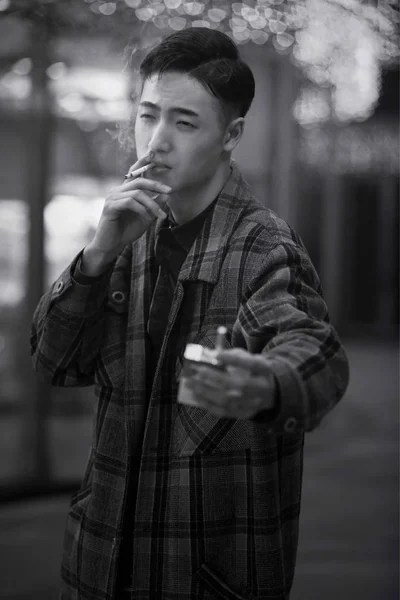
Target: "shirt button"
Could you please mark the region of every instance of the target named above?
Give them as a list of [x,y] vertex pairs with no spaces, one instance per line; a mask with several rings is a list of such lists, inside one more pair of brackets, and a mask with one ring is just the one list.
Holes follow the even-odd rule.
[[63,289],[64,285],[65,284],[61,281],[60,281],[56,284],[55,289],[55,291],[58,293]]
[[115,303],[120,304],[124,302],[125,300],[125,295],[123,292],[119,291],[116,291],[112,293],[112,298]]
[[296,428],[297,423],[297,419],[293,417],[291,417],[287,419],[284,425],[284,430],[289,433],[294,431]]

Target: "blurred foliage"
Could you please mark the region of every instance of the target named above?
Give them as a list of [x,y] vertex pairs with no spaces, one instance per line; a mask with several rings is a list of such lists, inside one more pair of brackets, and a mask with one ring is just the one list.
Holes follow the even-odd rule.
[[239,44],[249,41],[262,44],[270,38],[277,43],[277,50],[284,50],[293,44],[294,39],[290,32],[306,27],[311,19],[315,21],[318,14],[322,23],[324,16],[337,9],[345,19],[353,16],[364,21],[393,43],[398,45],[399,23],[399,8],[397,0],[377,0],[373,2],[360,0],[248,0],[244,2],[231,2],[227,0],[209,0],[195,1],[173,0],[116,0],[112,2],[100,0],[20,0],[0,0],[0,10],[5,15],[12,15],[28,21],[33,24],[49,27],[54,35],[68,31],[101,32],[116,32],[118,36],[123,31],[132,30],[132,25],[139,29],[142,24],[152,25],[156,28],[178,30],[191,25],[201,25],[222,30],[232,35]]
[[70,31],[93,32],[110,32],[118,22],[118,26],[137,24],[137,18],[132,10],[123,2],[119,2],[118,11],[111,15],[106,12],[93,10],[93,4],[84,0],[28,0],[7,0],[3,14],[23,19],[32,24],[50,28],[53,35],[63,34]]
[[[318,109],[322,116],[318,121],[336,118],[340,121],[369,118],[379,98],[382,65],[397,63],[400,52],[400,17],[398,1],[391,0],[250,0],[235,2],[220,0],[187,1],[183,0],[117,0],[113,2],[99,0],[0,0],[0,16],[13,18],[25,23],[31,28],[31,36],[49,41],[61,36],[82,35],[86,37],[105,35],[118,51],[125,51],[124,60],[126,68],[135,69],[144,54],[167,33],[191,26],[209,27],[223,31],[230,35],[238,45],[248,42],[269,47],[281,54],[292,54],[293,60],[314,87],[329,90],[328,96],[311,89],[312,112]],[[303,109],[299,121],[307,124],[308,118]],[[4,44],[0,43],[0,55],[4,50]],[[308,103],[302,99],[302,108]]]

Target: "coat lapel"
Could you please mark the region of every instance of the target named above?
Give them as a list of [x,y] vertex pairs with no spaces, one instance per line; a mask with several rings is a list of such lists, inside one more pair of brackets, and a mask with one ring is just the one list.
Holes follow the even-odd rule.
[[127,427],[127,435],[128,453],[139,455],[146,417],[150,382],[147,375],[147,365],[150,354],[150,342],[147,332],[147,324],[152,296],[157,276],[158,268],[155,260],[154,247],[154,227],[145,233],[132,247],[132,261],[130,267],[131,278],[128,323],[126,342],[125,384],[125,411]]

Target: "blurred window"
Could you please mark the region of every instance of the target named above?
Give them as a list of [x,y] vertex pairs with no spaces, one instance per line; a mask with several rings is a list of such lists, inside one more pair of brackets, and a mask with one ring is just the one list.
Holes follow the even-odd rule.
[[23,411],[24,381],[21,371],[21,344],[25,343],[22,327],[24,303],[26,295],[26,275],[28,252],[27,234],[29,229],[28,210],[25,203],[16,199],[0,199],[0,383],[0,484],[16,481],[24,471],[24,458],[21,454],[23,429],[20,416]]
[[[95,400],[93,388],[60,388],[54,387],[50,390],[51,400],[47,417],[48,453],[50,461],[50,478],[55,483],[71,483],[79,481],[82,476],[86,457],[90,448],[95,404]],[[92,238],[102,210],[104,198],[88,195],[83,196],[65,195],[60,194],[53,197],[46,207],[44,212],[45,232],[46,288],[49,288],[76,255]],[[68,186],[70,190],[75,186],[70,179]]]

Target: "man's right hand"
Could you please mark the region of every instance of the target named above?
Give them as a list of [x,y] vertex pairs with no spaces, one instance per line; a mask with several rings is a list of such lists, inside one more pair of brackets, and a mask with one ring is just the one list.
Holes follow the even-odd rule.
[[167,200],[166,196],[171,192],[172,188],[154,180],[144,178],[134,174],[142,167],[151,163],[150,152],[135,163],[130,169],[130,178],[126,180],[119,186],[113,189],[106,198],[102,213],[93,239],[85,249],[83,255],[83,271],[89,275],[98,274],[117,257],[124,247],[138,239],[152,223],[155,219],[167,216],[163,209]]

